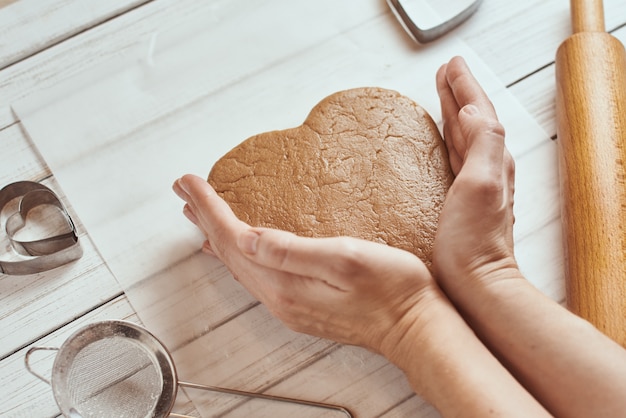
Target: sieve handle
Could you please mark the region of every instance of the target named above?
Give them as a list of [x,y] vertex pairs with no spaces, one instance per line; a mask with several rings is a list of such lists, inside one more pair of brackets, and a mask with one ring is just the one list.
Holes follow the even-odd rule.
[[337,411],[343,413],[349,418],[353,418],[353,416],[349,410],[342,406],[318,402],[304,400],[277,396],[251,392],[242,391],[234,389],[229,389],[218,387],[191,383],[179,381],[178,386],[211,391],[222,393],[242,396],[289,403],[293,403],[308,406],[322,408]]
[[30,357],[34,352],[39,351],[56,351],[60,350],[56,347],[32,347],[26,352],[24,360],[26,369],[33,375],[49,385],[51,385],[51,381],[33,370],[30,363]]

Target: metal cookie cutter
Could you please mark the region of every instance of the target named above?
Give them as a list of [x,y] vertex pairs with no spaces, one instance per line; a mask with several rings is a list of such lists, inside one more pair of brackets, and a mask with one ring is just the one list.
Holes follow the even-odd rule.
[[[17,212],[7,218],[5,228],[9,240],[16,253],[26,258],[15,261],[0,260],[0,274],[15,275],[22,275],[38,273],[58,267],[78,259],[82,256],[82,249],[79,243],[75,225],[57,195],[47,187],[37,182],[25,181],[19,181],[8,185],[0,190],[0,213],[9,202],[17,198],[20,198]],[[31,241],[23,241],[15,238],[16,233],[25,226],[27,215],[33,209],[42,205],[52,205],[57,207],[67,224],[66,231],[53,236]]]
[[464,9],[450,19],[446,20],[441,23],[429,28],[420,28],[415,22],[417,19],[412,18],[411,14],[406,6],[410,3],[416,2],[414,0],[386,0],[395,15],[405,29],[414,39],[420,43],[427,43],[435,40],[457,27],[475,13],[482,1],[483,0],[476,0]]

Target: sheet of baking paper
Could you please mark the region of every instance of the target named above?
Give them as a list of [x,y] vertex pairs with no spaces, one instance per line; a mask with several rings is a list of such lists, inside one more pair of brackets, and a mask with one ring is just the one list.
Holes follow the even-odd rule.
[[[182,203],[171,191],[171,183],[185,172],[206,177],[215,160],[252,134],[299,125],[316,102],[336,91],[365,85],[394,89],[416,100],[437,120],[441,119],[434,80],[437,68],[456,54],[464,56],[495,104],[508,133],[507,142],[514,155],[521,156],[545,148],[541,162],[551,163],[550,140],[475,54],[462,42],[450,35],[427,46],[417,46],[405,35],[384,3],[374,0],[300,2],[269,0],[260,4],[239,2],[196,2],[195,18],[179,26],[163,21],[163,30],[139,41],[136,49],[65,83],[16,103],[14,108],[28,133],[47,162],[107,264],[122,285],[143,323],[172,349],[180,378],[188,381],[332,402],[346,405],[362,416],[376,416],[387,411],[404,411],[413,416],[438,416],[434,410],[413,394],[401,372],[381,358],[366,351],[294,333],[272,318],[232,277],[219,261],[198,252],[204,237],[182,216]],[[554,218],[559,208],[537,208],[537,202],[551,201],[552,180],[531,178],[541,184],[525,182],[517,199],[518,228],[523,238]],[[535,271],[546,271],[545,259],[552,263],[549,271],[558,272],[558,256],[543,235],[519,262],[540,289],[555,289],[557,277],[534,276]],[[209,397],[189,392],[204,416],[236,407],[242,400],[222,395]],[[255,403],[254,410],[263,411],[276,405]],[[305,411],[285,412],[285,416],[307,416]],[[246,406],[233,409],[246,417]]]

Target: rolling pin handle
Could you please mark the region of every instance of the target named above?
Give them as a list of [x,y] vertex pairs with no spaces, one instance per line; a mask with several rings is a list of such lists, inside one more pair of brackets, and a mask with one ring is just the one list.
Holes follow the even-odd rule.
[[605,28],[603,4],[602,0],[570,0],[571,10],[571,14],[573,33],[589,32],[605,32]]

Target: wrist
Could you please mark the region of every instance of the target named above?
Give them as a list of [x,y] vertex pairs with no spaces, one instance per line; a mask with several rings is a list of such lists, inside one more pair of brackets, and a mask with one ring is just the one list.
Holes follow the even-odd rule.
[[379,352],[394,364],[404,370],[411,360],[415,353],[415,348],[416,342],[425,343],[431,341],[431,335],[434,331],[436,325],[439,321],[436,314],[441,308],[442,304],[447,303],[445,295],[434,282],[429,288],[423,289],[418,299],[413,305],[391,328],[382,340],[380,345]]
[[464,268],[439,268],[435,265],[434,274],[437,282],[455,305],[467,303],[477,304],[477,299],[486,295],[489,289],[502,286],[508,287],[520,282],[528,283],[519,269],[515,260],[511,257],[493,261],[480,263],[478,266],[474,266],[470,269]]
[[411,320],[394,330],[387,342],[394,342],[385,346],[382,354],[403,371],[415,392],[433,405],[445,416],[485,416],[489,414],[513,417],[544,416],[545,411],[521,386],[484,346],[440,289],[438,296],[436,292],[431,293],[432,299],[408,316]]

